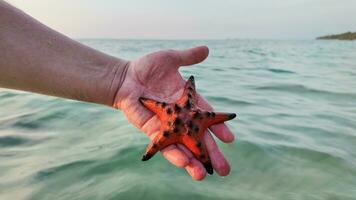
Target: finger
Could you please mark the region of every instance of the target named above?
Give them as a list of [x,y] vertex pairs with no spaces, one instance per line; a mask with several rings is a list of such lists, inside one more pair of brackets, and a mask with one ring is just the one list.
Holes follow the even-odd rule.
[[186,170],[193,180],[195,180],[199,181],[204,179],[206,175],[206,171],[204,167],[201,162],[200,163],[197,159],[193,158],[190,162],[185,168]]
[[190,160],[190,162],[185,168],[189,175],[195,180],[202,180],[204,179],[206,175],[206,171],[204,167],[201,162],[198,161],[193,155],[184,145],[178,144],[177,143],[177,147],[181,150],[187,155]]
[[229,164],[219,149],[216,143],[213,138],[209,132],[206,132],[205,136],[204,137],[205,143],[211,160],[213,167],[217,173],[221,176],[225,176],[229,174],[230,172],[230,166]]
[[177,51],[178,54],[180,58],[180,65],[182,66],[186,66],[196,64],[201,62],[206,59],[209,53],[209,50],[207,46],[197,46],[199,47],[189,48],[191,49],[181,50]]
[[186,167],[190,162],[189,158],[188,157],[182,150],[178,149],[176,145],[169,145],[169,146],[161,150],[161,152],[166,159],[171,163],[176,166],[180,168]]
[[226,143],[230,143],[233,142],[235,138],[234,135],[228,127],[223,123],[219,124],[218,124],[210,126],[209,128],[214,134],[217,137],[222,141]]
[[[234,135],[231,131],[224,123],[220,123],[220,124],[213,125],[208,128],[214,133],[214,135],[222,141],[226,143],[230,143],[230,142],[234,141]],[[203,109],[210,111],[213,111],[213,109],[211,105],[205,99],[205,98],[198,94],[198,106],[202,108]]]

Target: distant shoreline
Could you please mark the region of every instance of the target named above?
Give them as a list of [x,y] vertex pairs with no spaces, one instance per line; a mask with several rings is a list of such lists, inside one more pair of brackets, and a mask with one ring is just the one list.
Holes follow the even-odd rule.
[[337,34],[322,36],[315,38],[318,40],[356,40],[356,32],[344,32],[346,33]]

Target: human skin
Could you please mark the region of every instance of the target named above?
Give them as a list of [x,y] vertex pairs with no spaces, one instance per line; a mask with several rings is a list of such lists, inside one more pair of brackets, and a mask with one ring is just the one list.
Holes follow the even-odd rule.
[[[0,87],[33,92],[54,96],[105,105],[122,110],[130,122],[152,139],[159,132],[160,122],[156,116],[139,103],[139,97],[146,97],[167,102],[173,102],[179,98],[182,93],[185,81],[177,69],[182,66],[188,66],[202,62],[210,53],[206,46],[201,46],[185,50],[164,50],[148,54],[131,61],[114,57],[103,53],[79,43],[49,28],[5,2],[0,0]],[[230,167],[227,161],[219,149],[210,132],[222,141],[228,143],[234,141],[234,136],[228,127],[222,123],[210,127],[204,138],[213,167],[218,174],[222,176],[229,175]],[[181,144],[167,146],[161,152],[165,158],[177,167],[184,168],[194,180],[202,180],[206,175],[206,171],[202,164],[194,158],[190,151]],[[198,106],[206,110],[213,110],[212,106],[198,93]]]

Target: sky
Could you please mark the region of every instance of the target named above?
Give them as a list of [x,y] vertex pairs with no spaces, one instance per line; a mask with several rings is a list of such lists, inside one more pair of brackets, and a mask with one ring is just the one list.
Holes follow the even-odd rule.
[[10,3],[50,27],[73,38],[154,39],[233,39],[237,38],[246,39],[311,39],[321,35],[351,31],[356,31],[356,0],[174,0],[52,0],[6,0]]

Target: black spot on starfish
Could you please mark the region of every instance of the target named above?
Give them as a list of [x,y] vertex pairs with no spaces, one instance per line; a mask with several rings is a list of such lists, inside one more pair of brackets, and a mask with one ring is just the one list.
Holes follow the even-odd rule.
[[174,108],[177,113],[181,111],[181,107],[176,104],[175,104]]
[[187,100],[186,105],[185,103],[185,108],[188,109],[190,109],[192,105],[191,104],[190,100]]
[[197,141],[196,144],[197,147],[201,147],[201,142],[199,141]]
[[169,137],[169,131],[164,131],[163,134],[164,137]]
[[194,119],[196,119],[200,117],[202,115],[198,112],[195,112],[193,116]]
[[173,112],[171,108],[168,108],[166,111],[166,113],[169,115],[173,113],[171,112]]
[[190,129],[193,128],[194,125],[192,121],[189,121],[188,120],[187,125]]
[[174,122],[174,125],[178,125],[177,126],[182,124],[182,120],[180,118],[176,118]]

